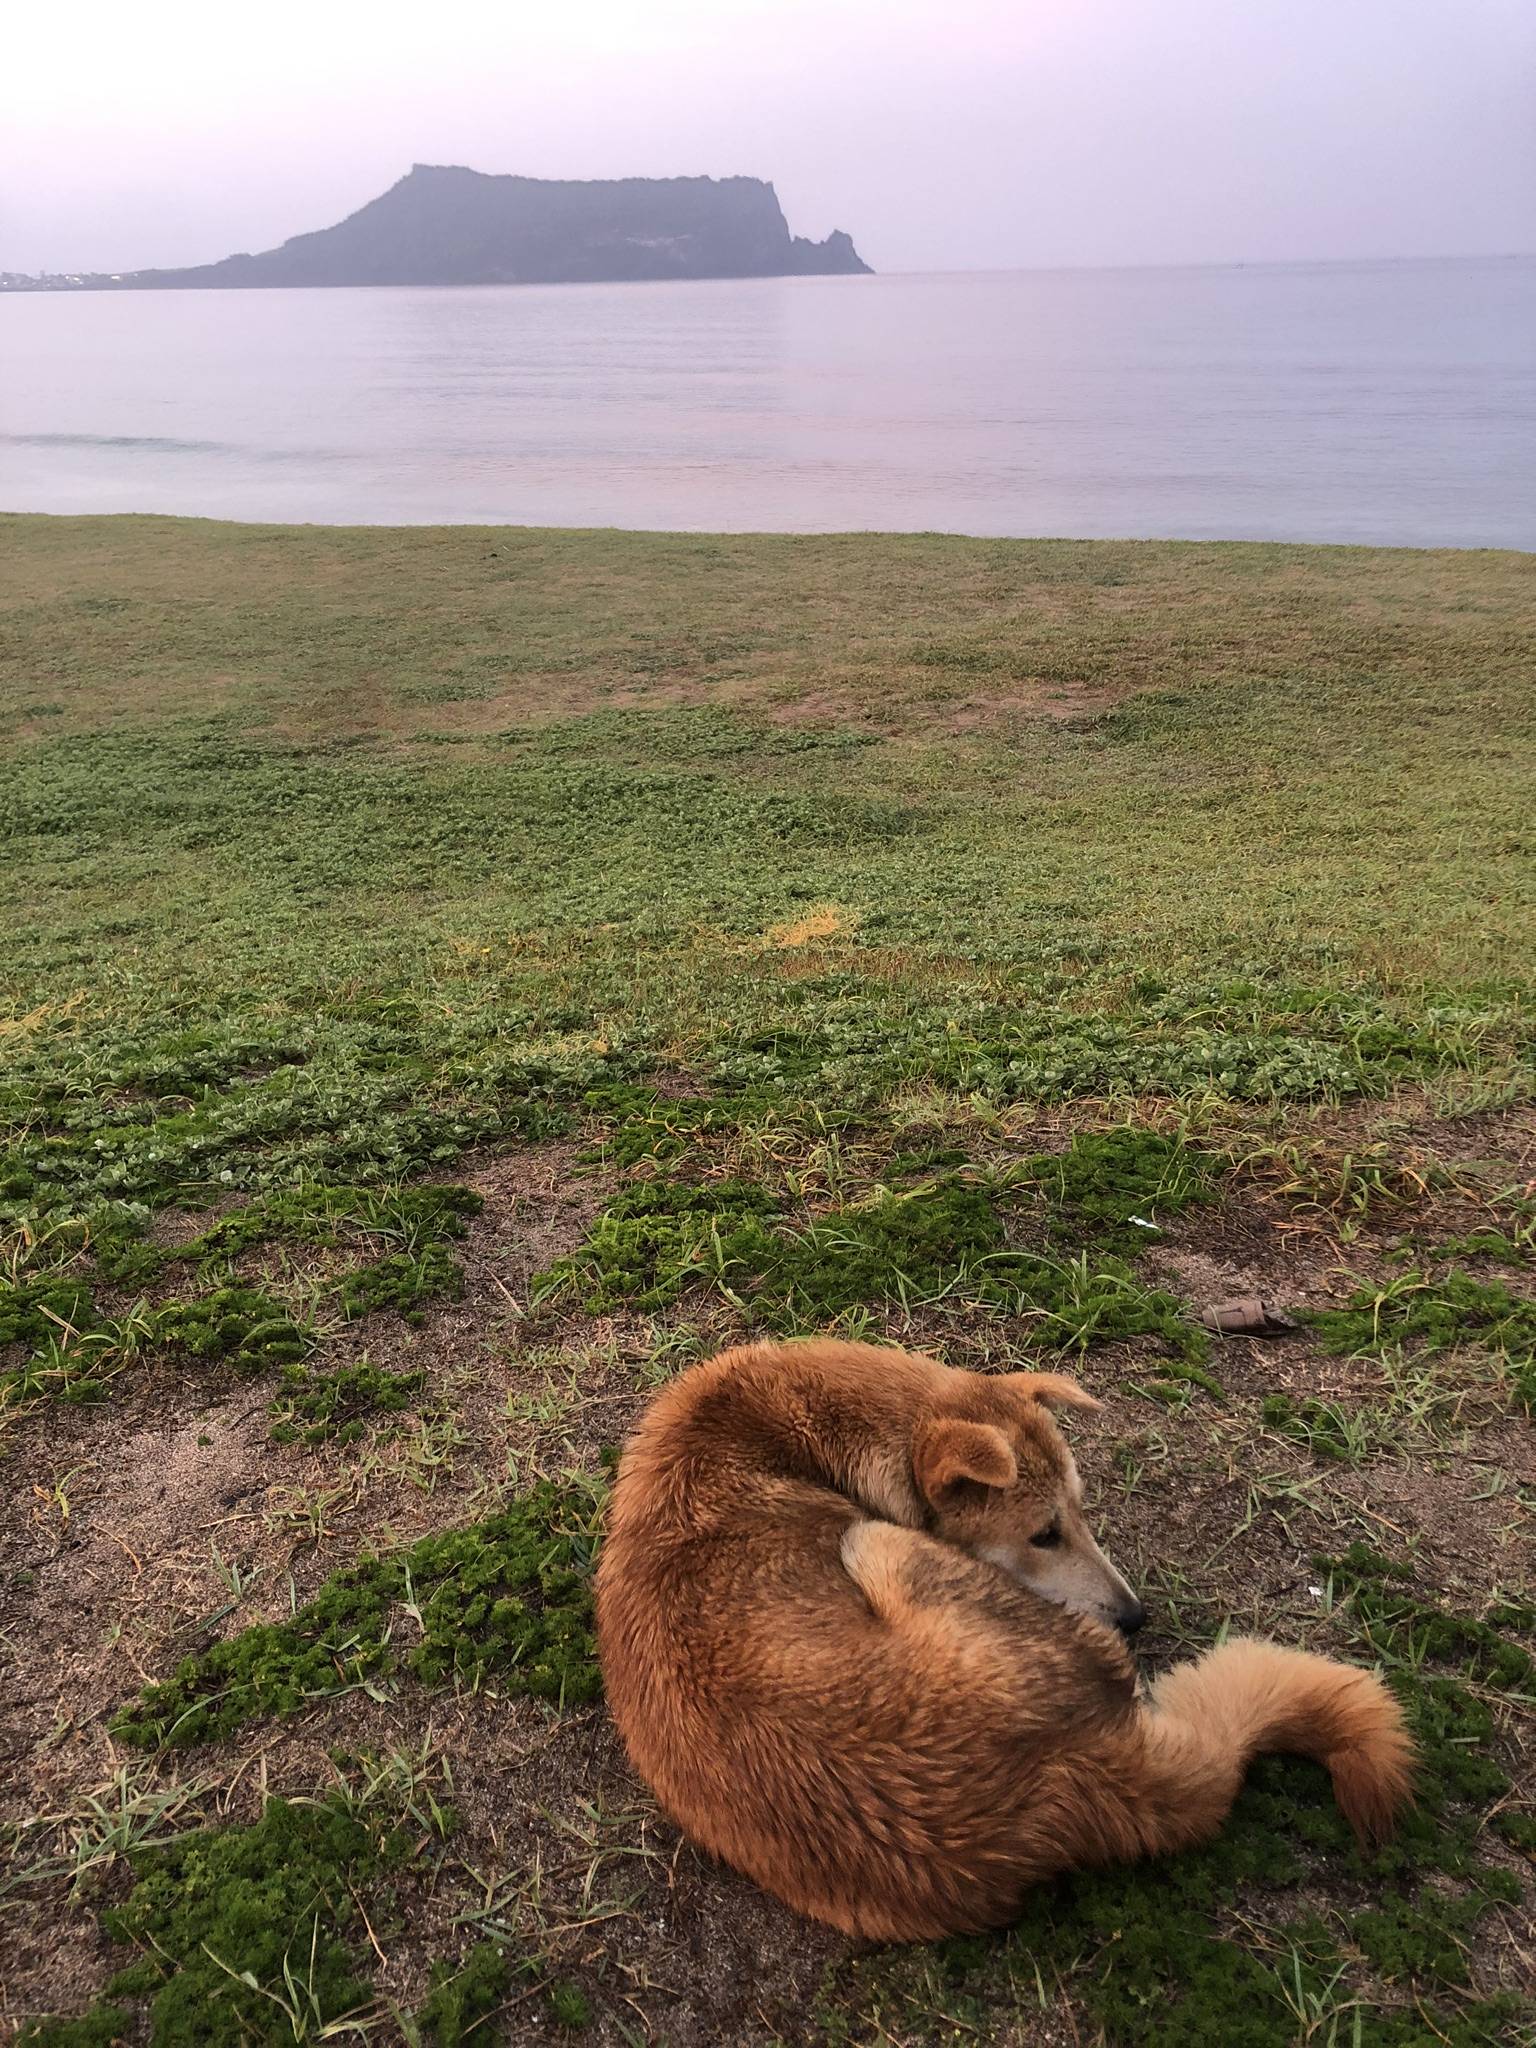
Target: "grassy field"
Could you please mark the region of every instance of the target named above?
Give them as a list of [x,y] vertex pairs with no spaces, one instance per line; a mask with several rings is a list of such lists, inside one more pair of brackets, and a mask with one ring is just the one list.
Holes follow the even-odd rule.
[[[239,528],[186,521],[0,519],[0,811],[5,939],[0,1017],[0,2019],[57,2048],[337,2041],[846,2044],[1464,2048],[1532,2039],[1536,1508],[1536,711],[1531,557],[1276,547]],[[728,1340],[837,1326],[976,1367],[1064,1359],[1106,1403],[1074,1436],[1107,1547],[1149,1600],[1149,1670],[1238,1627],[1381,1664],[1402,1693],[1426,1758],[1418,1811],[1391,1850],[1361,1858],[1310,1765],[1267,1761],[1210,1851],[1042,1890],[1008,1934],[906,1950],[859,1950],[802,1923],[684,1846],[628,1772],[603,1714],[588,1595],[612,1453],[651,1389]],[[1286,1313],[1277,1335],[1212,1337],[1200,1310],[1255,1293]]]

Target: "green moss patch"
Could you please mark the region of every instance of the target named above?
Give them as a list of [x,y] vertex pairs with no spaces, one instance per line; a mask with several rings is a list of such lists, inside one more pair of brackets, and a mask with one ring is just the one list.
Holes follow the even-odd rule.
[[21,1406],[43,1397],[84,1403],[104,1398],[110,1382],[129,1365],[150,1358],[224,1360],[241,1372],[253,1373],[302,1360],[314,1346],[314,1332],[295,1322],[285,1308],[259,1289],[228,1285],[199,1296],[152,1306],[144,1302],[120,1316],[102,1317],[84,1300],[75,1301],[76,1323],[56,1326],[50,1317],[39,1315],[36,1326],[47,1330],[35,1349],[18,1365],[0,1374],[0,1407]]
[[476,1945],[458,1965],[444,1960],[433,1965],[427,1995],[416,2017],[422,2039],[437,2048],[460,2048],[476,2036],[483,2045],[497,2038],[492,2023],[508,2000],[514,1979],[513,1966],[505,1950],[495,1943],[485,1942]]
[[226,1358],[250,1372],[303,1358],[313,1341],[290,1317],[285,1310],[259,1289],[231,1285],[189,1300],[168,1303],[147,1312],[148,1341],[201,1358]]
[[437,1244],[420,1251],[395,1254],[363,1266],[344,1276],[337,1293],[342,1313],[348,1321],[384,1311],[397,1312],[408,1322],[420,1323],[424,1306],[436,1300],[461,1298],[464,1291],[464,1269]]
[[561,2027],[582,2028],[592,2019],[592,2007],[579,1986],[565,1981],[540,1985],[541,1969],[532,1959],[517,1959],[501,1945],[488,1941],[477,1944],[460,1963],[441,1962],[434,1964],[428,1994],[415,2018],[420,2037],[434,2048],[463,2048],[472,2041],[482,2048],[506,2036],[498,2021],[513,2005],[521,2007],[531,1992],[516,1987],[529,1984],[542,1991],[546,2011]]
[[335,1300],[347,1321],[388,1310],[415,1321],[426,1302],[463,1295],[464,1271],[446,1247],[467,1234],[468,1223],[482,1208],[482,1198],[469,1188],[439,1183],[386,1188],[321,1183],[266,1195],[220,1221],[180,1250],[176,1257],[209,1262],[228,1260],[253,1247],[273,1242],[326,1246],[359,1245],[399,1247],[342,1275]]
[[1497,1264],[1516,1266],[1530,1265],[1536,1258],[1536,1229],[1530,1221],[1524,1221],[1517,1228],[1514,1236],[1503,1230],[1491,1227],[1478,1229],[1435,1245],[1429,1255],[1436,1260],[1449,1261],[1464,1258],[1483,1258]]
[[466,1528],[444,1532],[338,1572],[287,1622],[254,1626],[179,1665],[170,1679],[148,1686],[112,1723],[117,1739],[143,1750],[217,1740],[257,1717],[293,1714],[312,1701],[409,1677],[425,1684],[477,1687],[493,1679],[502,1690],[570,1703],[594,1699],[600,1688],[592,1629],[590,1575],[600,1494],[589,1486],[541,1482],[508,1508]]
[[108,1933],[142,1948],[143,1960],[115,1979],[111,1992],[152,1989],[151,2038],[157,2044],[288,2041],[364,2013],[372,2003],[371,1986],[360,1970],[366,1937],[352,1886],[405,1857],[409,1840],[403,1832],[360,1816],[337,1799],[311,1805],[273,1799],[254,1826],[210,1829],[138,1859],[135,1887],[126,1904],[103,1915]]
[[67,1333],[88,1330],[100,1324],[90,1288],[77,1278],[52,1273],[18,1281],[0,1280],[0,1347],[17,1344],[32,1350]]
[[1029,1172],[1047,1203],[1051,1238],[1133,1252],[1158,1236],[1160,1222],[1214,1198],[1213,1165],[1176,1138],[1143,1128],[1123,1127],[1104,1132],[1079,1132],[1060,1155],[1042,1155],[1029,1162]]
[[774,1196],[752,1182],[651,1180],[625,1188],[598,1220],[582,1247],[534,1280],[535,1300],[573,1299],[592,1312],[624,1307],[650,1310],[668,1305],[696,1282],[714,1286],[756,1321],[787,1332],[820,1328],[862,1307],[895,1303],[907,1308],[949,1300],[996,1309],[1022,1322],[1026,1338],[1058,1351],[1131,1336],[1158,1336],[1178,1356],[1196,1363],[1206,1355],[1205,1336],[1187,1322],[1175,1297],[1140,1284],[1124,1261],[1009,1250],[999,1198],[982,1186],[946,1175],[910,1191],[880,1190],[870,1202],[829,1211],[798,1230],[788,1225]]
[[1369,1355],[1411,1343],[1424,1353],[1437,1354],[1475,1346],[1495,1357],[1505,1375],[1514,1404],[1536,1414],[1536,1303],[1513,1293],[1504,1281],[1479,1279],[1458,1267],[1437,1280],[1417,1268],[1395,1276],[1379,1290],[1363,1285],[1342,1309],[1322,1312],[1311,1318],[1325,1347],[1336,1354]]
[[1427,1660],[1453,1663],[1481,1683],[1510,1691],[1524,1687],[1536,1674],[1536,1660],[1505,1633],[1511,1628],[1529,1627],[1526,1608],[1504,1605],[1493,1611],[1501,1626],[1437,1607],[1413,1591],[1410,1569],[1357,1542],[1339,1558],[1314,1560],[1337,1592],[1347,1597],[1369,1647],[1381,1657],[1412,1666]]
[[778,1206],[766,1189],[737,1179],[700,1184],[660,1178],[625,1187],[598,1219],[582,1247],[532,1280],[531,1291],[534,1301],[574,1299],[591,1312],[627,1307],[654,1309],[670,1305],[691,1284],[704,1279],[718,1283],[751,1270],[772,1240],[764,1221]]
[[327,1442],[342,1444],[358,1440],[366,1431],[369,1416],[400,1413],[412,1405],[425,1382],[422,1370],[399,1373],[377,1366],[365,1357],[351,1365],[318,1372],[291,1366],[284,1371],[283,1391],[271,1405],[272,1439],[280,1443],[300,1443],[311,1447]]
[[102,1925],[114,1942],[131,1945],[141,1953],[109,1982],[105,2001],[81,2019],[45,2021],[21,2036],[36,2048],[94,2048],[139,2035],[140,2022],[128,2009],[142,2010],[152,2048],[249,2048],[249,2044],[290,2044],[357,2034],[382,2015],[365,1967],[371,1953],[359,1890],[375,1892],[409,1855],[413,1840],[394,1820],[338,1793],[316,1802],[269,1798],[258,1822],[193,1830],[168,1845],[132,1854],[133,1886],[125,1901],[104,1911]]
[[586,1157],[628,1169],[643,1160],[669,1161],[679,1159],[710,1135],[737,1131],[760,1118],[784,1114],[788,1101],[780,1088],[760,1088],[720,1094],[672,1095],[638,1082],[610,1082],[585,1093],[584,1107],[601,1125],[599,1141]]

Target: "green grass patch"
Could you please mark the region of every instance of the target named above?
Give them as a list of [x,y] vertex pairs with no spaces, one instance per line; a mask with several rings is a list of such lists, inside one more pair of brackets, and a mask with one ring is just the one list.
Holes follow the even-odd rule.
[[[204,1295],[152,1305],[142,1301],[121,1316],[101,1317],[83,1294],[76,1294],[73,1322],[57,1326],[50,1314],[28,1310],[28,1327],[45,1332],[34,1350],[17,1365],[0,1373],[0,1411],[20,1409],[42,1398],[87,1403],[105,1399],[111,1382],[129,1366],[147,1361],[221,1360],[250,1375],[304,1359],[314,1347],[314,1332],[295,1321],[284,1306],[259,1289],[234,1285],[215,1288]],[[59,1299],[67,1283],[52,1283],[43,1292]]]
[[736,1132],[760,1118],[783,1114],[792,1106],[781,1091],[765,1088],[729,1094],[688,1096],[670,1095],[638,1082],[614,1082],[588,1091],[583,1101],[588,1112],[603,1123],[599,1142],[585,1157],[585,1163],[603,1162],[627,1169],[648,1158],[660,1162],[678,1160],[711,1135]]
[[[105,2048],[114,2041],[144,2038],[155,2048],[243,2048],[365,2036],[387,2016],[371,1982],[373,1928],[391,1929],[391,1882],[423,1847],[418,1834],[387,1801],[359,1797],[346,1785],[321,1799],[269,1798],[256,1822],[191,1829],[166,1844],[130,1851],[132,1885],[125,1899],[104,1909],[101,1924],[113,1942],[139,1951],[109,1982],[103,2001],[81,2018],[47,2020],[22,2031],[29,2048]],[[451,1813],[433,1805],[432,1825],[451,1826]]]
[[451,1530],[334,1573],[290,1621],[254,1626],[190,1659],[121,1710],[112,1723],[116,1739],[140,1750],[221,1740],[252,1719],[292,1714],[312,1702],[356,1689],[374,1692],[405,1677],[430,1686],[478,1687],[494,1680],[501,1690],[569,1703],[594,1699],[600,1687],[592,1628],[590,1574],[600,1493],[589,1486],[540,1482],[506,1509],[466,1528]]
[[272,1440],[281,1443],[298,1443],[311,1448],[327,1442],[344,1445],[365,1435],[370,1417],[400,1413],[414,1405],[426,1380],[424,1371],[397,1372],[378,1366],[365,1357],[352,1364],[318,1372],[291,1366],[284,1370],[283,1390],[270,1406]]
[[1142,1286],[1123,1260],[1011,1250],[1007,1243],[1003,1203],[994,1189],[947,1174],[914,1190],[878,1190],[868,1202],[826,1212],[797,1229],[768,1189],[740,1180],[695,1183],[658,1177],[624,1188],[594,1225],[583,1246],[534,1280],[535,1301],[573,1300],[593,1313],[620,1307],[653,1310],[670,1305],[695,1283],[715,1287],[751,1318],[775,1330],[820,1329],[869,1306],[895,1304],[907,1309],[947,1302],[995,1310],[1021,1322],[1023,1339],[1060,1351],[1133,1336],[1158,1336],[1175,1355],[1198,1366],[1208,1350],[1203,1333],[1188,1322],[1175,1296]]
[[1503,1280],[1481,1280],[1460,1268],[1453,1268],[1438,1281],[1420,1269],[1407,1270],[1378,1288],[1363,1285],[1343,1308],[1319,1313],[1310,1318],[1327,1350],[1343,1355],[1376,1355],[1409,1343],[1425,1354],[1442,1354],[1473,1347],[1493,1356],[1506,1379],[1513,1403],[1528,1412],[1536,1413],[1536,1303],[1513,1293]]
[[415,1190],[368,1206],[359,1202],[356,1182],[392,1184],[426,1172],[486,1140],[545,1135],[568,1127],[573,1102],[614,1060],[585,1048],[506,1046],[487,1023],[484,1035],[407,1007],[360,1015],[351,1002],[309,1020],[302,1059],[285,1040],[283,1060],[261,1073],[247,1072],[248,1032],[239,1020],[211,1023],[197,1035],[217,1078],[196,1081],[189,1096],[155,1058],[177,1039],[114,1029],[49,1034],[24,1046],[0,1105],[11,1128],[0,1165],[0,1216],[55,1236],[74,1219],[114,1202],[148,1211],[172,1205],[188,1207],[238,1191],[275,1194],[245,1222],[214,1227],[197,1253],[224,1256],[282,1234],[310,1242],[331,1242],[345,1222],[366,1233],[419,1235],[465,1213],[442,1191]]
[[246,1250],[273,1242],[331,1247],[363,1240],[397,1242],[406,1253],[462,1238],[484,1204],[472,1189],[445,1184],[377,1188],[324,1182],[266,1194],[225,1217],[170,1255],[181,1261],[230,1261]]
[[[235,1263],[243,1253],[275,1243],[305,1247],[398,1244],[401,1248],[344,1273],[334,1287],[335,1304],[346,1321],[389,1310],[418,1323],[427,1303],[463,1294],[463,1271],[446,1246],[464,1236],[482,1201],[471,1189],[449,1185],[374,1188],[320,1182],[256,1198],[173,1250],[142,1242],[144,1212],[108,1212],[93,1229],[56,1232],[46,1239],[32,1276],[0,1284],[0,1343],[29,1346],[29,1356],[0,1377],[0,1404],[21,1405],[43,1396],[76,1401],[99,1400],[125,1364],[166,1354],[231,1360],[244,1372],[289,1365],[311,1352],[316,1337],[265,1291],[238,1282]],[[80,1276],[81,1260],[88,1257],[104,1283],[142,1282],[191,1265],[204,1280],[223,1276],[224,1283],[199,1296],[155,1304],[143,1299],[121,1316],[98,1313],[93,1284]],[[71,1263],[51,1270],[45,1262],[49,1251]],[[349,1381],[349,1401],[362,1394],[364,1379]]]
[[[1150,992],[1133,982],[1127,1005],[1123,982],[1100,1014],[1084,1016],[1028,999],[1004,1009],[986,1004],[893,1010],[888,994],[861,987],[854,967],[820,988],[801,985],[792,998],[801,1015],[769,1029],[748,1029],[716,1051],[712,1073],[726,1087],[778,1086],[819,1101],[866,1106],[917,1080],[993,1103],[1109,1098],[1224,1096],[1242,1102],[1298,1102],[1386,1092],[1397,1081],[1474,1064],[1492,1017],[1446,1006],[1431,1027],[1404,1029],[1390,1004],[1268,981],[1199,985]],[[1036,962],[1038,978],[1049,988],[1059,962]],[[1523,1022],[1514,1026],[1521,1055],[1531,1050]],[[802,1013],[817,997],[814,1023]]]
[[[1140,1337],[1136,1387],[1170,1406],[1216,1387],[1203,1334],[1133,1264],[1154,1231],[1225,1191],[1217,1162],[1157,1134],[1172,1125],[1273,1137],[1282,1111],[1404,1091],[1468,1117],[1536,1096],[1536,725],[1529,684],[1529,560],[1491,553],[982,541],[242,528],[209,522],[0,519],[0,856],[8,921],[0,979],[0,1323],[5,1401],[94,1397],[173,1328],[180,1351],[273,1370],[280,1428],[345,1437],[408,1391],[357,1366],[348,1314],[418,1313],[457,1286],[456,1244],[470,1213],[435,1185],[470,1151],[577,1133],[625,1179],[580,1248],[545,1277],[550,1300],[651,1314],[712,1288],[748,1327],[795,1330],[918,1305],[1053,1351]],[[1006,1999],[1024,2000],[1023,2035],[1062,1970],[1078,1970],[1084,2039],[1421,2048],[1413,1994],[1456,2048],[1512,2026],[1443,1982],[1456,1939],[1480,1946],[1482,1879],[1443,1868],[1453,1822],[1495,1799],[1484,1708],[1395,1583],[1351,1590],[1413,1697],[1447,1801],[1391,1882],[1350,1861],[1314,1772],[1263,1764],[1218,1860],[1083,1881],[1015,1941],[852,1963],[825,2035],[845,2039],[889,1996],[895,2038],[922,2037],[951,2008],[984,2038]],[[354,1686],[486,1682],[586,1696],[590,1528],[579,1502],[361,1561],[286,1622],[231,1638],[124,1710],[134,1741],[199,1740]],[[1352,1343],[1481,1349],[1527,1395],[1531,1348],[1518,1295],[1457,1297],[1449,1325],[1408,1328],[1409,1283]],[[1420,1199],[1387,1127],[1345,1165],[1336,1208]],[[1011,1107],[1082,1102],[1093,1131],[1053,1158],[1006,1156]],[[1376,1932],[1302,1910],[1319,1869],[1388,1916]],[[313,1330],[282,1297],[311,1251],[327,1252]],[[161,1212],[230,1211],[177,1251]],[[1518,1250],[1524,1226],[1508,1202],[1487,1212]],[[482,2035],[471,1982],[451,2023]],[[1503,1654],[1480,1639],[1457,1654],[1494,1670]],[[1486,1240],[1454,1255],[1516,1264]]]
[[1433,1247],[1429,1256],[1438,1261],[1452,1261],[1465,1258],[1483,1258],[1499,1264],[1521,1266],[1529,1264],[1536,1255],[1536,1229],[1530,1221],[1523,1220],[1515,1228],[1514,1236],[1501,1229],[1482,1228],[1445,1241]]
[[1152,1130],[1129,1126],[1107,1131],[1075,1133],[1062,1153],[1035,1157],[1026,1168],[1048,1206],[1050,1237],[1104,1249],[1134,1252],[1160,1235],[1160,1222],[1214,1199],[1216,1177],[1212,1163],[1177,1139]]

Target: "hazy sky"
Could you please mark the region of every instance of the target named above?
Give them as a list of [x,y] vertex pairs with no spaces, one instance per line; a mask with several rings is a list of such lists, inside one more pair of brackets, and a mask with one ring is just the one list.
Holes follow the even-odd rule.
[[880,270],[1496,252],[1536,249],[1536,0],[547,0],[279,1],[242,9],[195,0],[10,0],[0,56],[0,269],[120,268],[204,261],[333,222],[389,185],[416,160],[556,177],[748,172],[774,180],[793,230],[818,236],[841,225]]

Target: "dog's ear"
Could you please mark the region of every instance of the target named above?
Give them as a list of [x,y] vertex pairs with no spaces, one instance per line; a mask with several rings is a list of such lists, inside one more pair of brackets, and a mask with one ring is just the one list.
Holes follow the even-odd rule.
[[935,1508],[943,1504],[958,1484],[966,1482],[998,1489],[1013,1484],[1018,1475],[1015,1453],[1002,1431],[995,1426],[952,1416],[936,1416],[919,1425],[913,1444],[914,1477],[922,1496]]
[[1008,1383],[1026,1398],[1040,1401],[1049,1406],[1068,1407],[1091,1411],[1100,1409],[1101,1403],[1072,1378],[1063,1374],[1019,1372],[1007,1375]]

